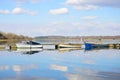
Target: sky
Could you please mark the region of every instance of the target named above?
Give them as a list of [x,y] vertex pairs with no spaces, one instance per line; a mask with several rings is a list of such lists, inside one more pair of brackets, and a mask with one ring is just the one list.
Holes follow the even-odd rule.
[[21,35],[32,36],[32,37],[37,36],[51,36],[49,35],[56,36],[108,36],[112,35],[112,36],[120,34],[120,0],[0,0],[0,31],[5,32],[10,32]]

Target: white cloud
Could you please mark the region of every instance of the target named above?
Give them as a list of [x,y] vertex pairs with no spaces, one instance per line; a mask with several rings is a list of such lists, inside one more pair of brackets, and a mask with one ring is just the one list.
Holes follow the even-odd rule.
[[33,16],[38,14],[37,13],[36,11],[35,11],[28,11],[28,14]]
[[52,1],[50,0],[15,0],[13,1],[17,4],[30,3],[38,3],[42,1]]
[[20,4],[25,2],[27,0],[13,0],[18,4]]
[[68,13],[68,9],[66,8],[58,8],[60,9],[55,9],[49,10],[49,13],[53,15],[63,14],[67,14]]
[[11,12],[8,10],[0,10],[0,14],[9,14]]
[[81,18],[84,20],[93,20],[97,18],[97,16],[85,16]]
[[42,0],[32,0],[29,2],[33,3],[37,3],[41,1],[44,1]]
[[26,11],[24,9],[17,7],[18,8],[14,8],[12,12],[14,14],[24,14]]
[[77,5],[81,3],[85,3],[85,0],[67,0],[66,3],[66,4],[71,5]]
[[[94,21],[88,20],[89,21],[84,20],[80,22],[62,22],[58,21],[58,22],[45,23],[33,24],[35,23],[23,24],[19,24],[19,25],[15,23],[11,25],[12,24],[6,23],[8,24],[0,24],[0,27],[2,31],[11,32],[15,32],[13,33],[20,34],[30,36],[37,36],[42,35],[40,36],[52,35],[56,35],[71,36],[91,36],[91,35],[95,36],[100,35],[100,36],[104,35],[102,36],[109,35],[116,35],[120,34],[120,23],[112,21],[106,21],[102,22],[93,20]],[[8,27],[11,26],[14,28],[10,28],[8,31]],[[29,29],[29,32],[26,32],[26,29]]]
[[[99,7],[97,6],[102,7],[119,7],[120,9],[120,4],[119,6],[120,0],[66,0],[65,4],[73,6],[75,9],[80,9],[80,10],[82,9],[89,10],[89,7],[91,9],[96,9]],[[86,9],[87,7],[88,9]]]
[[84,5],[82,6],[77,5],[73,6],[75,8],[73,9],[80,10],[93,10],[98,8],[98,6],[92,5]]
[[[72,22],[68,23],[64,22],[59,22],[57,23],[56,21],[56,24],[52,24],[50,25],[49,23],[50,28],[56,30],[51,34],[66,35],[72,35],[70,36],[74,35],[72,36],[86,35],[86,36],[91,35],[116,35],[120,34],[119,29],[120,31],[120,23],[112,22],[107,21],[109,22],[101,22],[91,21],[93,22],[89,21],[86,22],[86,20],[82,22]],[[87,17],[90,18],[92,19],[92,17]]]
[[18,7],[16,8],[14,8],[12,12],[14,14],[23,14],[36,15],[37,13],[38,12],[27,10],[28,9],[23,9]]
[[23,14],[36,15],[38,13],[34,11],[32,11],[18,7],[14,8],[12,11],[8,10],[0,10],[0,14]]

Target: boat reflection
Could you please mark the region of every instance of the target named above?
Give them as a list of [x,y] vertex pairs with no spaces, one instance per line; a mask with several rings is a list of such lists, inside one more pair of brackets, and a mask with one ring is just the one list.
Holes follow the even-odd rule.
[[82,49],[84,48],[59,48],[55,49],[52,44],[52,49],[50,44],[49,47],[47,44],[45,47],[41,48],[18,48],[14,46],[10,47],[9,45],[0,45],[0,51],[12,51],[19,52],[25,54],[29,54],[29,55],[41,52],[42,51],[57,51],[61,53],[74,51],[78,50],[82,50],[86,52],[87,51],[97,51],[95,50],[99,51],[97,50],[111,49],[120,49],[120,47],[98,47],[86,48]]
[[90,49],[86,48],[85,51],[90,51],[95,50],[99,50],[110,49],[108,48],[88,48]]
[[5,45],[0,45],[0,51],[4,51],[5,49]]
[[39,51],[30,51],[26,52],[23,52],[23,54],[27,54],[30,55],[41,52]]
[[78,50],[82,50],[82,48],[58,48],[57,50],[60,52],[68,52]]
[[5,49],[7,50],[5,51],[14,52],[25,54],[31,55],[37,53],[41,52],[42,51],[44,50],[41,48],[34,48],[30,49],[20,48],[12,48],[10,49]]
[[19,48],[14,52],[20,52],[21,53],[30,55],[41,52],[42,51],[44,50],[40,48],[28,49],[19,49]]

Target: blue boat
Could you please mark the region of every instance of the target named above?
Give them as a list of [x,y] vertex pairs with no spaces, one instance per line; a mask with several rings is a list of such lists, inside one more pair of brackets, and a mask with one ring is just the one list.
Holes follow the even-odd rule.
[[94,44],[88,43],[83,44],[85,45],[85,50],[91,50],[92,49]]
[[98,49],[99,48],[103,49],[104,48],[109,48],[109,45],[107,44],[96,44],[88,43],[83,44],[85,45],[85,50],[89,50],[97,48]]

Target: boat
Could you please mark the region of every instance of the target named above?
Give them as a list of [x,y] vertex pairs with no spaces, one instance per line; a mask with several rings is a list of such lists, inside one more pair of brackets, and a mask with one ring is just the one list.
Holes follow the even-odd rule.
[[82,44],[58,44],[57,46],[56,44],[56,49],[59,48],[81,48],[82,46]]
[[33,41],[23,41],[20,43],[16,43],[16,47],[19,48],[43,48],[43,44],[42,46],[40,43]]
[[88,43],[83,44],[85,45],[85,50],[89,50],[97,48],[101,49],[100,48],[102,49],[103,48],[109,48],[109,45],[107,44],[100,44]]

